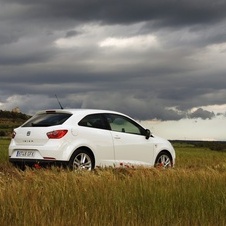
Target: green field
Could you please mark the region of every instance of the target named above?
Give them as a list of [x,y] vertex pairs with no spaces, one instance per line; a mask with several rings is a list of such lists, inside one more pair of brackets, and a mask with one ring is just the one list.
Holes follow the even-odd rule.
[[41,226],[52,225],[56,226],[93,225],[107,226],[142,225],[164,225],[168,226],[183,225],[201,225],[205,226],[226,225],[226,152],[224,148],[214,148],[209,149],[208,145],[200,146],[187,143],[173,143],[177,154],[176,165],[174,169],[146,169],[142,168],[136,169],[100,169],[89,172],[72,172],[58,168],[34,170],[29,169],[21,171],[11,166],[7,160],[7,151],[9,140],[0,140],[0,225],[16,225]]

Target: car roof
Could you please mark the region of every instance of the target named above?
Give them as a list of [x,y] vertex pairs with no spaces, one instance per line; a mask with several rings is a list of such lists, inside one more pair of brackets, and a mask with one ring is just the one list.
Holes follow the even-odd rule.
[[[76,118],[77,121],[81,120],[84,117],[90,114],[96,114],[100,113],[105,114],[105,113],[116,114],[123,116],[124,116],[131,119],[131,120],[135,120],[133,118],[123,113],[115,111],[110,110],[94,109],[48,109],[46,110],[42,110],[37,112],[35,115],[39,114],[52,113],[68,113],[73,115],[74,119]],[[67,121],[68,122],[71,120]],[[139,124],[138,121],[137,123]]]
[[119,112],[110,110],[94,109],[45,109],[47,110],[42,110],[37,112],[37,114],[48,113],[69,113],[73,114],[76,113],[87,114],[104,113],[112,113],[124,115],[124,114]]

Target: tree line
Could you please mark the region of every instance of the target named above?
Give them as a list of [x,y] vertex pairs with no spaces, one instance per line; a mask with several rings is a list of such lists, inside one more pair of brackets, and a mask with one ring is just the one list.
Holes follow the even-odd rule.
[[20,112],[11,111],[1,110],[0,111],[0,137],[10,137],[13,130],[13,128],[15,128],[22,124],[24,122],[28,120],[31,116],[24,114]]
[[26,120],[30,118],[31,117],[27,115],[19,112],[7,111],[0,110],[0,118],[15,119],[19,119]]

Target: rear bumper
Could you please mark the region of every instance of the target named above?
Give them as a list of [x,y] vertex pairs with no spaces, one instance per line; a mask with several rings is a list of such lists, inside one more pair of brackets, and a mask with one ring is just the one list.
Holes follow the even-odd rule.
[[23,159],[13,158],[9,158],[9,162],[18,167],[22,169],[25,169],[27,165],[28,167],[41,168],[45,168],[53,166],[60,167],[67,167],[69,166],[69,162],[67,161],[48,160],[32,159]]

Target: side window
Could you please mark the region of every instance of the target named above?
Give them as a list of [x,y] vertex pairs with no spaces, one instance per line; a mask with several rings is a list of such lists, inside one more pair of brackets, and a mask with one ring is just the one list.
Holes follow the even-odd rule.
[[100,114],[91,114],[93,115],[88,115],[81,120],[78,124],[80,126],[95,128],[102,129],[109,129],[107,125],[107,123],[105,123],[104,117]]
[[143,129],[140,125],[128,118],[127,117],[115,114],[109,114],[105,117],[107,117],[108,122],[110,125],[112,131],[114,131],[128,133],[134,134],[143,135]]

